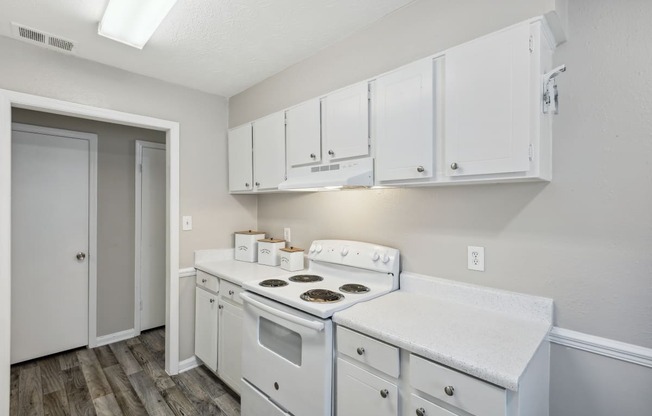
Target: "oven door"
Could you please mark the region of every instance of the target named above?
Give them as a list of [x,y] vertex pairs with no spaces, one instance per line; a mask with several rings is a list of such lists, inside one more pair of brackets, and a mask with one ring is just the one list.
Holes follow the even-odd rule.
[[[254,294],[247,292],[240,295],[244,301],[243,343],[242,370],[243,378],[281,407],[296,416],[330,416],[332,404],[333,342],[331,319],[323,320]],[[260,416],[247,414],[241,416]]]

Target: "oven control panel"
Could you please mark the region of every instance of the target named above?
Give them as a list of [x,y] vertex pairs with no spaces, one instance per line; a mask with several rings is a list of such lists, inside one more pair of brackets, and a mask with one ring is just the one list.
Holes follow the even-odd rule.
[[341,240],[314,240],[309,249],[308,257],[312,260],[337,264],[360,268],[379,272],[392,273],[397,277],[400,270],[400,255],[399,250],[392,248],[375,244],[355,241]]

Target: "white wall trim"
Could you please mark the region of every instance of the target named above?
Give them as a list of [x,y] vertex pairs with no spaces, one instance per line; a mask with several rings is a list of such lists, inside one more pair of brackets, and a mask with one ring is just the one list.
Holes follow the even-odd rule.
[[[0,230],[0,309],[0,334],[11,334],[11,328],[11,204],[10,200],[11,190],[11,107],[39,111],[166,132],[167,156],[166,182],[168,199],[166,204],[167,218],[166,253],[166,356],[165,367],[168,374],[177,374],[179,369],[179,236],[179,123],[172,121],[96,107],[13,91],[0,89]],[[1,336],[0,341],[0,414],[9,414],[10,372],[10,336]]]
[[181,373],[192,369],[198,367],[202,364],[197,358],[197,357],[193,355],[193,356],[185,360],[179,362],[179,373]]
[[188,277],[192,277],[196,276],[196,269],[192,267],[188,267],[190,268],[184,268],[179,270],[179,277],[182,278]]
[[647,367],[652,368],[652,348],[648,348],[618,341],[587,334],[571,330],[557,327],[553,327],[548,337],[549,341],[557,344],[623,361],[632,363]]
[[133,338],[138,335],[137,331],[134,328],[114,333],[97,337],[95,343],[95,347],[98,347],[125,340]]

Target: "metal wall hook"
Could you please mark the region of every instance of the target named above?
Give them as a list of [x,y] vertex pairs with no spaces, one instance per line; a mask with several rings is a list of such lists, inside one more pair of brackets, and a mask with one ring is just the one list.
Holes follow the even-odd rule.
[[558,114],[559,109],[558,102],[558,89],[556,83],[556,77],[567,70],[566,65],[561,65],[543,75],[543,113],[546,114],[552,113],[553,114]]

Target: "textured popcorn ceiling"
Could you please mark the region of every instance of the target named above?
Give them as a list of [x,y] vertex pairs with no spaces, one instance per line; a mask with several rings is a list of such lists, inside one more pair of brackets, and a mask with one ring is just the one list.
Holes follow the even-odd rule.
[[97,35],[97,25],[109,0],[1,0],[0,5],[0,35],[11,36],[11,21],[15,22],[68,39],[76,41],[76,56],[185,86],[229,97],[251,86],[351,34],[412,1],[408,0],[179,0],[147,45],[140,51]]

